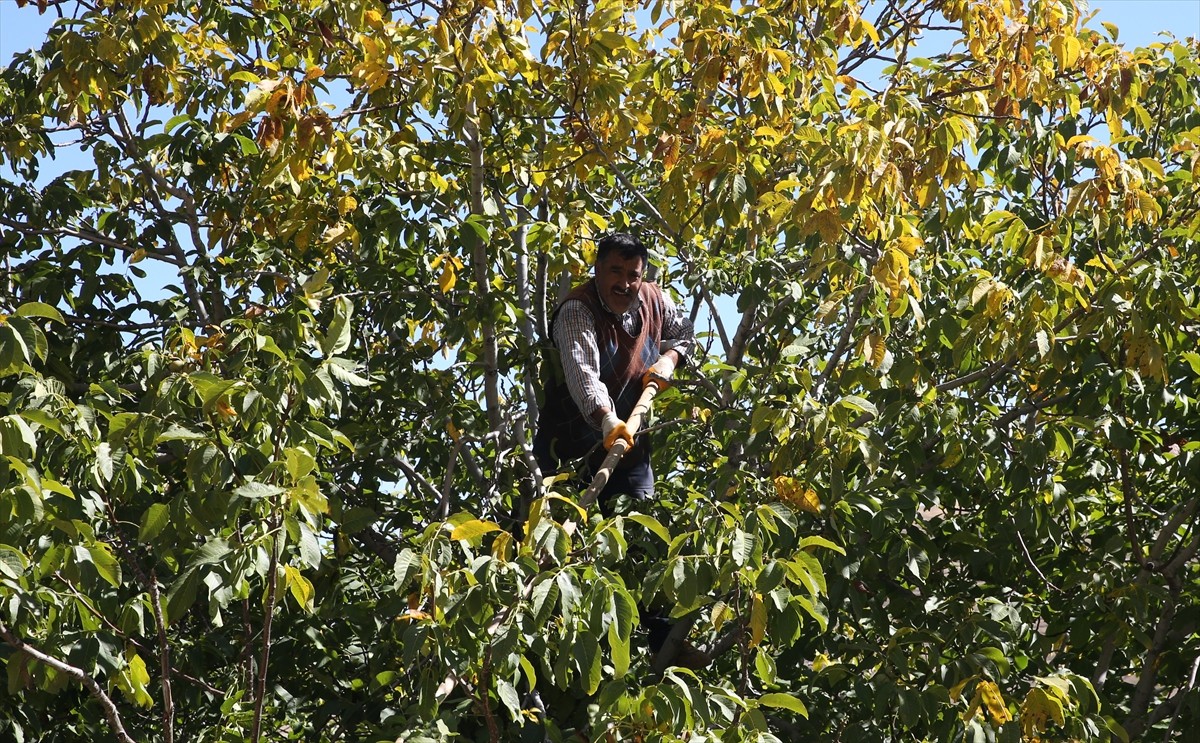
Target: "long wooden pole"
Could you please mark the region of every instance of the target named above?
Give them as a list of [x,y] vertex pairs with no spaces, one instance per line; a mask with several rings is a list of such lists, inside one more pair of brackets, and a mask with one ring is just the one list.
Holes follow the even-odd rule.
[[[581,500],[580,505],[587,509],[594,502],[608,483],[613,470],[629,448],[624,439],[618,439],[609,450],[607,455]],[[652,380],[646,387],[626,422],[626,426],[631,436],[636,435],[642,424],[643,418],[650,409],[652,401],[659,389],[658,383]]]

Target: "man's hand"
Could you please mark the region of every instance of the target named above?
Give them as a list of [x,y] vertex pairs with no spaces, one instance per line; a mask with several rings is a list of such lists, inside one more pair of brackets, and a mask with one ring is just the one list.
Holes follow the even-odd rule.
[[643,375],[643,389],[653,382],[657,385],[660,391],[664,390],[670,386],[670,382],[675,368],[675,361],[669,354],[663,354],[659,358]]
[[603,442],[606,450],[611,448],[619,438],[625,441],[628,448],[632,448],[633,444],[633,438],[624,421],[620,420],[614,412],[608,411],[601,422],[601,429],[603,436]]

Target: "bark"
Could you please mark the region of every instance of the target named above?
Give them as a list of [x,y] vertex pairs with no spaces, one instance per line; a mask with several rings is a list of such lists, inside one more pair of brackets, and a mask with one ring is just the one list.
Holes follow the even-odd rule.
[[[487,245],[473,230],[466,230],[467,242],[471,249],[471,258],[477,298],[481,316],[486,411],[490,430],[497,433],[501,430],[502,420],[499,391],[498,350],[495,322],[492,316],[491,307],[493,302],[489,276],[489,263]],[[464,126],[464,132],[470,165],[470,215],[484,217],[484,206],[483,197],[486,173],[483,160],[483,149],[478,120],[478,113],[475,100],[468,101]]]
[[268,586],[262,634],[262,650],[257,679],[257,685],[254,691],[254,713],[250,743],[259,743],[262,729],[262,718],[265,701],[268,671],[272,638],[273,615],[277,600],[278,576],[279,563],[278,558],[280,546],[277,532],[280,527],[279,519],[277,515],[268,523],[273,534],[271,544],[271,553],[268,574]]

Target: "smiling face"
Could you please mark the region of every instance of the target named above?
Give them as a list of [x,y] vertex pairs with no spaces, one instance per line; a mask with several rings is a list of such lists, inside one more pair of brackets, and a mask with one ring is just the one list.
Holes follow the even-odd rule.
[[639,256],[624,259],[618,251],[613,251],[595,266],[596,285],[600,297],[611,310],[618,314],[626,312],[639,292],[645,267],[645,261]]

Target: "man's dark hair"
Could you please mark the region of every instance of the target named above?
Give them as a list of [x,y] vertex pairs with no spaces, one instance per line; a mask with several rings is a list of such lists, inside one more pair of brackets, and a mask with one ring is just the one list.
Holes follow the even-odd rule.
[[649,251],[639,238],[629,233],[613,232],[605,235],[597,241],[597,247],[595,261],[597,265],[604,261],[609,254],[616,251],[625,261],[639,256],[645,265],[649,265]]

